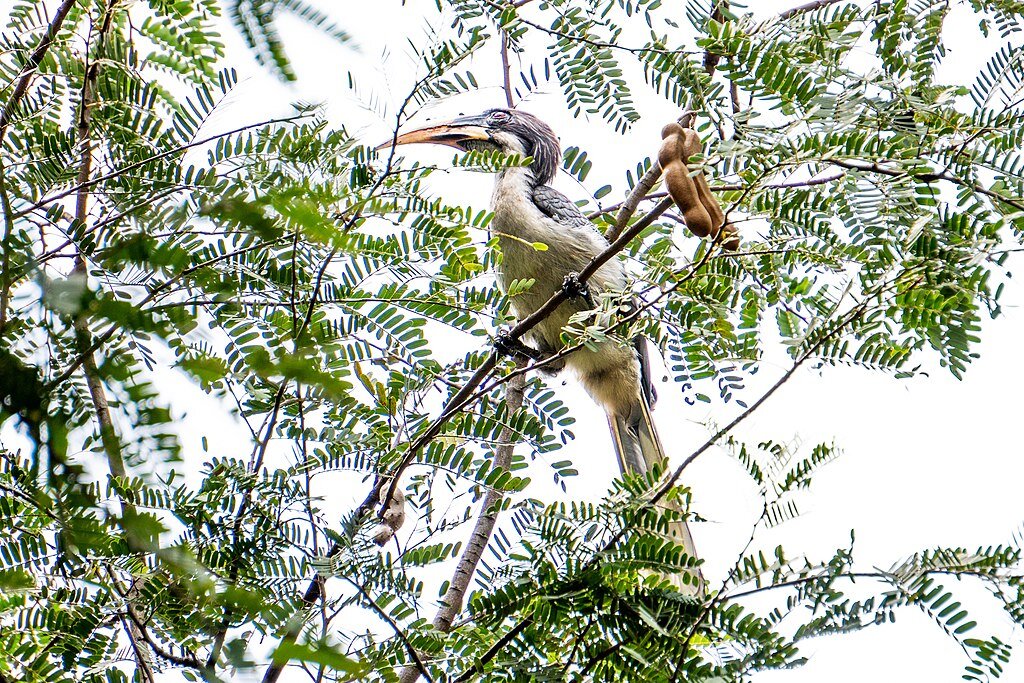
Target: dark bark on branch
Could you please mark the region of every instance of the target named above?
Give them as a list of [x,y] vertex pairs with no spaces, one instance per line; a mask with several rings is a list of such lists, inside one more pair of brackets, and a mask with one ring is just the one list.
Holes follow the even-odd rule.
[[[172,664],[183,667],[196,670],[202,669],[202,663],[196,658],[194,654],[186,650],[184,656],[177,655],[165,649],[153,639],[149,632],[147,623],[136,614],[130,602],[126,601],[126,616],[135,626],[138,632],[154,654]],[[107,570],[111,573],[111,579],[115,581],[112,568]]]
[[454,683],[463,683],[472,679],[482,671],[482,665],[488,662],[492,659],[507,645],[511,642],[524,630],[532,624],[532,617],[527,617],[507,632],[484,653],[476,665],[456,678]]
[[0,113],[0,145],[2,143],[15,111],[20,102],[24,98],[33,76],[45,57],[54,39],[59,32],[71,8],[75,5],[77,0],[65,0],[59,7],[48,27],[46,33],[21,70],[18,82],[13,92]]

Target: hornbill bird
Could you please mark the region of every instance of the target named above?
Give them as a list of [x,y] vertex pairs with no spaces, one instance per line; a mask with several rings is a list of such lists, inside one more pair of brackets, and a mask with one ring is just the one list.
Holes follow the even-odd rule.
[[[380,147],[414,143],[432,143],[450,146],[463,151],[491,151],[532,158],[530,165],[504,168],[497,175],[492,201],[493,218],[489,228],[497,237],[503,255],[497,281],[504,290],[512,281],[534,279],[533,287],[511,298],[511,305],[520,319],[531,314],[573,279],[596,256],[608,247],[608,241],[568,198],[550,186],[560,165],[561,153],[557,135],[545,122],[527,112],[501,108],[404,133]],[[637,338],[631,347],[609,341],[575,350],[549,370],[567,366],[575,371],[588,393],[605,409],[621,470],[645,473],[666,459],[651,416],[655,393],[649,370],[645,339]],[[562,350],[561,334],[573,314],[592,309],[589,291],[621,293],[628,285],[623,262],[614,258],[600,267],[584,286],[527,334],[534,347],[518,349],[537,360]],[[678,522],[670,531],[691,557],[696,558],[694,543],[685,522]],[[676,584],[686,592],[701,592],[703,583],[698,569]],[[547,246],[541,251],[533,246],[537,241]]]

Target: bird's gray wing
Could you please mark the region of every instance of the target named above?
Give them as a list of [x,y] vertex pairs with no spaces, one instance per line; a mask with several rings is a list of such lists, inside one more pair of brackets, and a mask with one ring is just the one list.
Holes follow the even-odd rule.
[[542,212],[560,224],[569,227],[585,227],[593,229],[591,223],[571,200],[550,186],[540,185],[533,189],[532,197],[535,204]]

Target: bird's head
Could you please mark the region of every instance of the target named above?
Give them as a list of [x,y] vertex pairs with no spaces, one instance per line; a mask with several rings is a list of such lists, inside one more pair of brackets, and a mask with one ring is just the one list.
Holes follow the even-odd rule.
[[[538,118],[525,112],[508,109],[491,109],[477,115],[461,117],[445,123],[425,127],[398,135],[392,144],[430,143],[450,146],[463,151],[480,150],[492,150],[507,154],[516,154],[533,158],[530,168],[537,184],[547,184],[555,177],[561,155],[558,139],[551,127]],[[390,146],[390,141],[377,148]]]

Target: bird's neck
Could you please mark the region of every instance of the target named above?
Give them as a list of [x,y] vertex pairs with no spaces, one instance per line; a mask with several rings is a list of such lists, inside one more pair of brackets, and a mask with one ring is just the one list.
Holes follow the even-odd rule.
[[492,224],[494,230],[500,237],[527,238],[531,230],[533,216],[539,212],[533,201],[533,192],[538,183],[533,172],[527,168],[516,167],[504,169],[497,175],[491,205],[494,216]]
[[492,209],[496,212],[527,199],[531,199],[535,188],[538,184],[535,175],[529,168],[519,167],[505,168],[497,174],[492,199]]

